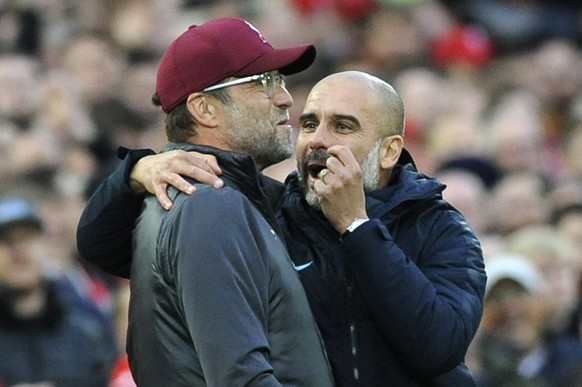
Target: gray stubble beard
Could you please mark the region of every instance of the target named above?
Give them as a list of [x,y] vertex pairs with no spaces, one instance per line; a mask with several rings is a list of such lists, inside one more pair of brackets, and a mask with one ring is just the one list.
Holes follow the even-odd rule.
[[[229,137],[237,152],[244,153],[252,156],[259,170],[261,170],[291,157],[293,153],[293,145],[290,131],[284,131],[277,127],[273,127],[273,125],[265,120],[259,120],[248,116],[241,110],[231,106],[230,111],[231,123],[229,131]],[[246,123],[246,125],[239,125],[240,121]]]
[[[380,179],[381,175],[379,158],[382,142],[380,138],[373,146],[371,150],[363,160],[359,161],[363,176],[363,182],[364,192],[367,193],[374,191],[380,188]],[[318,210],[321,210],[319,199],[316,194],[308,185],[307,181],[308,173],[306,164],[300,167],[300,162],[298,159],[298,177],[305,194],[305,199],[310,206]]]

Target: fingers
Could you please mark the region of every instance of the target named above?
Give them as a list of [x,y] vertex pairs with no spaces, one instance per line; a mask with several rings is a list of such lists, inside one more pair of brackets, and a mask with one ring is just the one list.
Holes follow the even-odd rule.
[[335,145],[327,149],[327,151],[331,156],[327,160],[327,169],[331,168],[334,173],[334,166],[339,169],[342,167],[344,167],[350,170],[359,169],[359,164],[351,150],[347,146]]
[[[339,179],[344,184],[353,184],[358,185],[362,184],[363,174],[361,166],[349,148],[342,146],[334,146],[327,149],[331,156],[326,161],[326,168],[330,170],[331,173],[333,173],[333,177]],[[329,178],[325,181],[329,182]]]
[[186,156],[185,165],[186,170],[183,174],[203,183],[208,184],[220,189],[224,184],[222,180],[217,176],[223,174],[214,156],[202,154],[195,152],[188,152]]
[[160,184],[160,185],[155,186],[155,195],[158,201],[162,206],[165,210],[169,210],[172,206],[173,204],[172,202],[167,194],[167,185]]
[[341,145],[333,145],[328,148],[327,151],[330,155],[335,157],[343,163],[353,159],[354,161],[355,159],[352,152],[348,147]]
[[325,176],[330,173],[329,169],[323,169],[319,172],[318,177],[325,185]]
[[[171,186],[188,195],[194,194],[196,188],[181,175],[177,173],[166,173],[157,175],[156,179],[152,183],[151,187],[147,190],[153,189],[154,192],[158,200],[164,209],[169,210],[172,206],[172,202],[167,193],[167,188]],[[223,182],[214,175],[196,167],[191,175],[195,179],[202,182],[209,181],[215,181],[213,185],[217,188],[223,187]]]
[[195,187],[191,184],[182,176],[176,173],[170,173],[165,172],[161,173],[158,173],[153,176],[151,181],[145,186],[149,193],[154,193],[159,202],[165,210],[169,210],[172,206],[172,202],[167,193],[169,186],[172,186],[184,193],[189,195],[195,192]]
[[143,157],[135,165],[130,174],[130,184],[135,193],[145,191],[155,194],[161,205],[166,209],[171,208],[172,203],[167,194],[167,186],[173,186],[180,191],[190,195],[195,191],[195,187],[186,180],[188,177],[213,186],[219,188],[224,185],[223,181],[218,177],[222,172],[214,156],[180,150],[175,150],[155,155]]
[[[202,154],[195,152],[189,152],[189,154],[194,155],[198,155],[198,159],[203,159],[206,168],[203,168],[206,170],[211,173],[214,173],[214,175],[219,176],[222,174],[222,171],[218,164],[216,157],[212,155]],[[208,168],[210,169],[205,169]]]
[[156,183],[166,183],[175,187],[185,193],[193,193],[194,187],[181,176],[189,177],[203,183],[219,188],[224,185],[223,181],[217,176],[222,173],[214,156],[202,154],[197,152],[188,152],[181,150],[177,150],[161,154],[155,157],[166,155],[165,159],[159,160],[151,169],[152,179],[157,180]]

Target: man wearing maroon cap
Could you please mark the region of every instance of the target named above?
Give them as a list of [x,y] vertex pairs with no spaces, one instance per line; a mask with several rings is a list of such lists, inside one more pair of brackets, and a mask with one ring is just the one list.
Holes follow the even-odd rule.
[[[296,151],[298,170],[287,177],[284,191],[273,208],[279,225],[284,234],[288,250],[301,279],[327,349],[336,385],[348,387],[363,386],[471,386],[475,383],[463,360],[481,319],[486,276],[480,243],[461,214],[442,198],[443,184],[418,172],[410,155],[403,147],[404,107],[394,88],[381,79],[359,71],[346,71],[326,76],[311,89],[300,117]],[[113,274],[124,275],[123,265],[132,259],[125,246],[131,240],[132,206],[141,203],[141,197],[130,191],[125,176],[131,176],[151,191],[163,178],[147,182],[148,176],[168,175],[169,171],[189,175],[193,166],[186,161],[196,157],[186,152],[145,157],[136,164],[125,162],[114,175],[105,181],[89,204],[79,223],[77,245],[82,255]],[[189,184],[174,173],[176,180],[164,180],[182,189]],[[187,165],[164,167],[175,156]],[[107,219],[116,219],[115,224],[103,227]]]
[[209,185],[196,183],[197,195],[190,196],[176,191],[170,193],[174,203],[172,211],[164,212],[153,195],[146,198],[134,230],[133,261],[131,265],[131,293],[127,349],[132,373],[138,386],[332,386],[333,382],[322,342],[304,291],[286,250],[270,203],[277,194],[259,170],[290,157],[293,151],[288,109],[294,102],[285,87],[285,75],[303,71],[315,60],[315,48],[310,45],[274,49],[259,31],[244,19],[222,18],[189,28],[168,47],[159,66],[154,101],[166,114],[166,133],[169,141],[164,151],[175,150],[196,151],[215,156],[221,166],[225,188],[218,190]]

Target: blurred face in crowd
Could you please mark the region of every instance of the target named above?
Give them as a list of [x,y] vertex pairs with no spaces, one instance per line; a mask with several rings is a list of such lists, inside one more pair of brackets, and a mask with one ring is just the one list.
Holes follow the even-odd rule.
[[113,91],[118,89],[125,65],[124,59],[121,53],[114,48],[107,40],[97,36],[83,35],[76,38],[70,45],[64,56],[64,67],[73,78],[85,102],[90,103],[101,101],[111,96]]
[[571,314],[577,304],[578,292],[577,288],[579,277],[576,248],[574,242],[552,225],[536,225],[538,226],[523,227],[504,238],[508,249],[523,255],[533,264],[543,279],[544,286],[540,288],[537,297],[545,303],[548,313],[544,323],[546,332],[558,332],[564,330],[569,323]]
[[18,121],[23,119],[27,119],[37,113],[42,96],[40,91],[42,80],[40,73],[40,68],[38,64],[34,59],[15,55],[5,55],[0,60],[0,115]]
[[543,192],[543,181],[541,177],[533,173],[514,173],[506,175],[494,188],[491,198],[492,202],[490,207],[493,215],[491,219],[494,224],[492,226],[501,234],[505,235],[524,227],[541,224],[545,221],[547,214],[547,207]]
[[317,199],[313,189],[313,184],[318,178],[318,174],[325,166],[325,162],[329,155],[326,150],[333,145],[343,145],[349,148],[360,165],[363,173],[364,189],[369,192],[384,186],[388,183],[390,172],[397,161],[403,146],[402,129],[403,112],[399,98],[392,88],[381,80],[363,73],[349,71],[329,76],[314,86],[308,97],[299,121],[300,130],[296,146],[297,165],[300,179],[306,194],[307,201],[312,205],[317,206]]
[[450,170],[439,173],[438,179],[447,185],[447,189],[443,193],[443,197],[463,214],[477,234],[485,233],[489,225],[488,211],[484,210],[486,208],[488,198],[486,189],[483,183],[472,173],[460,170]]
[[37,227],[26,225],[17,225],[5,230],[0,233],[0,287],[15,292],[20,292],[25,293],[37,288],[43,281],[43,276],[42,259],[44,252],[43,240],[41,231]]
[[544,315],[543,302],[520,284],[510,279],[501,279],[489,291],[485,301],[483,323],[483,330],[502,339],[507,342],[511,343],[520,349],[526,351],[532,348],[540,338]]
[[578,288],[579,272],[574,262],[566,260],[555,252],[539,250],[538,252],[531,254],[532,258],[544,279],[545,285],[538,297],[543,300],[547,306],[548,314],[544,322],[547,331],[562,331],[569,323],[570,317],[577,304],[578,298]]

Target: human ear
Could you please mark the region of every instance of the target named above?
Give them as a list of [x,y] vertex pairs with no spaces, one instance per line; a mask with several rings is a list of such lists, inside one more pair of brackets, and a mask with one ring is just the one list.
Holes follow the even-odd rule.
[[392,136],[388,136],[383,139],[380,158],[380,164],[383,169],[392,169],[397,162],[400,156],[403,146],[404,141],[401,135],[393,135]]
[[207,127],[217,127],[217,114],[218,110],[216,104],[217,104],[217,100],[208,96],[206,93],[194,93],[189,95],[186,102],[188,110],[194,119],[200,126]]

